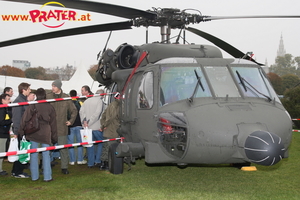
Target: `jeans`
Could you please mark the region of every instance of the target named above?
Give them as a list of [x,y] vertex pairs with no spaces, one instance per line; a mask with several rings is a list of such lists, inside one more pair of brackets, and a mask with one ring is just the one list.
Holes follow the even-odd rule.
[[[5,138],[0,138],[0,152],[6,152],[6,143],[7,139]],[[3,162],[3,157],[0,157],[0,172],[4,171],[3,170],[2,168]]]
[[[87,147],[88,162],[88,166],[93,166],[98,163],[101,163],[102,145],[102,143],[97,143],[95,146],[95,144],[91,147]],[[103,133],[101,131],[97,130],[92,130],[93,140],[94,141],[103,140]],[[96,146],[96,150],[95,148]]]
[[[42,152],[42,156],[43,170],[44,180],[51,180],[52,178],[52,172],[50,160],[50,152],[48,151],[44,151]],[[39,179],[39,161],[38,156],[39,158],[39,153],[31,153],[30,161],[30,165],[31,177],[33,181]],[[40,143],[39,143],[32,141],[31,142],[31,149],[35,149],[38,148]],[[48,147],[51,145],[47,144],[41,144],[41,147]]]
[[[79,126],[75,126],[77,127],[71,127],[70,130],[70,135],[68,135],[68,144],[73,144],[74,142],[74,137],[77,144],[82,142],[81,137],[80,130],[83,128]],[[81,146],[77,146],[77,162],[79,161],[83,161],[83,147]],[[75,162],[76,160],[75,150],[74,147],[70,147],[69,150],[70,163],[71,162]]]
[[[50,151],[50,154],[51,162],[55,160],[53,159],[58,159],[60,156],[60,154],[59,150],[54,150]],[[59,144],[56,143],[54,144],[53,145],[53,146],[57,146]]]

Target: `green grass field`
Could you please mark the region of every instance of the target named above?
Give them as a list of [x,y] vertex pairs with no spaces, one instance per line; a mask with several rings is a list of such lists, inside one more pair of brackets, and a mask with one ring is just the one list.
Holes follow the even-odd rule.
[[[211,166],[203,165],[181,169],[175,166],[156,166],[149,167],[145,165],[144,160],[139,160],[132,167],[131,171],[127,171],[127,166],[124,166],[124,173],[120,175],[113,175],[107,172],[101,171],[97,168],[88,169],[86,165],[77,165],[69,167],[70,175],[62,175],[59,164],[53,168],[53,175],[54,181],[47,183],[42,181],[42,176],[39,181],[34,182],[29,179],[18,179],[8,176],[0,176],[0,189],[1,199],[78,199],[155,199],[215,199],[229,200],[242,199],[252,200],[263,199],[278,199],[283,200],[300,199],[300,133],[294,133],[292,144],[290,148],[290,157],[285,159],[275,166],[267,167],[255,165],[258,171],[244,171],[225,165],[217,165]],[[3,169],[9,172],[12,167],[12,163],[4,162]],[[24,171],[29,173],[29,169]]]

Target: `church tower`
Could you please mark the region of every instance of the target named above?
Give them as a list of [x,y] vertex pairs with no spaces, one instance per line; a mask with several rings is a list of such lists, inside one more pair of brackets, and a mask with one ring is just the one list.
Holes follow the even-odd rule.
[[279,56],[283,56],[287,53],[286,52],[284,48],[282,33],[281,35],[280,42],[278,51],[277,52],[277,57]]

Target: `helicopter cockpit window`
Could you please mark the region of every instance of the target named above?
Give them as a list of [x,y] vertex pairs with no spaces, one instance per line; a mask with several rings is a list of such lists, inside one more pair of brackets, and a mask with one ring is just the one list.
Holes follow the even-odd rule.
[[[210,97],[212,96],[206,81],[200,67],[176,67],[172,66],[170,67],[162,67],[161,79],[160,86],[161,90],[160,91],[160,106],[162,106],[170,103],[189,98],[193,95],[194,90],[197,89],[194,97]],[[198,82],[197,79],[197,74],[203,87],[197,87]]]
[[152,108],[153,104],[153,72],[148,72],[144,74],[139,87],[138,91],[137,106],[140,109],[148,109]]
[[215,93],[216,97],[226,97],[228,94],[228,97],[240,97],[239,91],[238,90],[227,67],[223,66],[213,67],[208,66],[204,68],[208,76],[210,82]]
[[257,97],[271,99],[276,98],[278,102],[279,100],[275,92],[272,88],[269,82],[259,68],[247,67],[232,67],[233,72],[237,81],[238,82],[245,97]]

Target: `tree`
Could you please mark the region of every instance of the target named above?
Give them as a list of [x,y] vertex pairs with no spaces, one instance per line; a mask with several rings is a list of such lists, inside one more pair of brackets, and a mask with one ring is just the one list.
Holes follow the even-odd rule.
[[9,66],[10,65],[5,65],[1,67],[0,70],[0,75],[10,76],[19,77],[25,77],[25,75],[24,71],[18,68]]
[[283,90],[286,91],[284,90],[289,89],[293,88],[299,83],[300,79],[297,75],[291,74],[286,74],[288,75],[284,75],[281,77],[283,82]]
[[95,65],[91,65],[90,70],[89,68],[88,72],[93,79],[95,81],[96,81],[96,77],[95,77],[97,69],[98,69],[98,65],[96,63]]
[[300,57],[299,56],[294,58],[295,62],[297,65],[297,69],[299,69],[300,67]]
[[267,74],[268,77],[274,89],[277,94],[282,95],[284,91],[283,85],[282,81],[283,82],[281,77],[274,73],[271,72]]
[[278,74],[280,76],[282,76],[288,74],[297,74],[296,69],[296,61],[291,54],[286,54],[283,56],[278,56],[276,59],[275,64],[271,66],[271,72]]
[[54,80],[59,79],[59,75],[55,73],[56,74],[47,74],[47,79],[44,80]]
[[44,80],[45,74],[45,70],[41,70],[44,68],[40,67],[38,68],[29,68],[25,70],[25,74],[26,78],[36,79],[43,80]]
[[[284,97],[281,101],[285,108],[288,112],[292,118],[300,118],[300,86],[296,87],[290,89],[287,89],[285,93],[284,92]],[[298,129],[300,126],[300,121],[295,121],[294,123],[297,127]]]
[[60,76],[61,80],[70,80],[71,76],[72,77],[76,70],[75,67],[72,66],[67,64],[66,67],[60,69]]
[[26,78],[29,78],[43,80],[54,80],[59,78],[58,74],[47,74],[45,68],[44,68],[40,66],[36,68],[29,68],[25,70],[25,74]]

